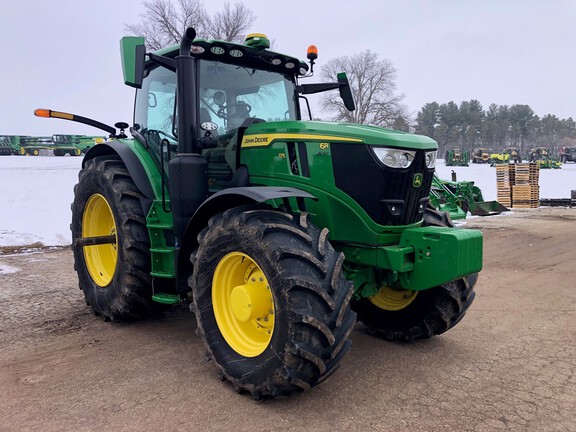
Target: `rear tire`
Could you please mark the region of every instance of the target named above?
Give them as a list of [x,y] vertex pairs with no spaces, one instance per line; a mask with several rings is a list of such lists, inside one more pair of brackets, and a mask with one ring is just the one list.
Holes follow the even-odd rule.
[[[364,323],[372,333],[377,334],[390,341],[411,342],[441,334],[453,327],[462,319],[470,306],[475,296],[474,289],[479,273],[474,273],[463,278],[422,291],[398,290],[385,286],[374,296],[352,302],[352,307],[358,316],[358,320]],[[442,226],[449,227],[453,225],[447,213],[428,208],[424,215],[424,226]]]
[[[256,399],[284,396],[313,387],[333,373],[352,343],[347,339],[355,323],[355,315],[350,309],[349,302],[353,292],[353,285],[344,279],[342,271],[343,255],[334,251],[327,239],[327,229],[321,230],[310,224],[306,216],[297,216],[263,207],[245,206],[229,210],[212,218],[208,227],[198,236],[199,248],[191,259],[195,270],[189,282],[194,294],[193,306],[198,324],[198,335],[203,339],[208,359],[213,359],[221,378],[230,380],[237,392],[248,392]],[[262,284],[259,295],[250,294],[242,308],[238,307],[238,298],[258,283]],[[246,310],[262,310],[251,314]]]
[[[140,203],[141,194],[135,185],[121,159],[106,156],[88,160],[79,174],[79,181],[74,189],[75,195],[72,207],[72,221],[71,228],[73,241],[74,267],[78,274],[80,288],[83,290],[86,300],[96,315],[100,315],[106,320],[120,321],[144,318],[150,316],[154,310],[152,295],[150,269],[150,246],[145,218]],[[79,246],[74,244],[74,240],[86,237],[108,236],[116,235],[115,243],[90,246]]]

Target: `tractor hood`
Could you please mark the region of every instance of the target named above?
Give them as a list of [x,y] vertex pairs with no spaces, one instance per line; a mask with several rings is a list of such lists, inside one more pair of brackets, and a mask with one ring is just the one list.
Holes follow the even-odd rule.
[[274,141],[282,140],[342,142],[394,147],[412,149],[433,150],[437,149],[437,142],[428,137],[402,132],[369,125],[357,124],[314,121],[278,121],[252,124],[246,131],[242,142],[242,147],[261,147],[269,145]]

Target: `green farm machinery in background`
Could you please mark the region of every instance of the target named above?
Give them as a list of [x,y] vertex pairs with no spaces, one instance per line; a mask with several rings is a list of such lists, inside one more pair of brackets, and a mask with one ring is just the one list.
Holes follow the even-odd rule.
[[20,147],[19,142],[20,137],[18,136],[4,135],[0,135],[0,155],[18,155],[20,151]]
[[515,147],[510,147],[504,149],[498,153],[494,153],[490,154],[489,161],[492,167],[499,164],[520,163],[522,162],[521,154],[519,149]]
[[220,377],[229,380],[237,392],[248,392],[256,399],[287,395],[313,387],[333,373],[351,344],[349,338],[357,318],[386,340],[410,342],[441,334],[459,322],[475,297],[473,291],[482,263],[482,232],[453,227],[448,216],[429,207],[438,144],[430,138],[371,126],[303,120],[312,117],[306,95],[338,89],[344,106],[355,109],[346,74],[340,73],[332,83],[303,83],[312,73],[317,54],[312,45],[308,53],[309,63],[269,50],[269,40],[262,34],[249,35],[244,44],[198,39],[190,27],[179,45],[146,54],[143,38],[125,37],[121,43],[125,83],[137,89],[131,140],[126,137],[127,122],[112,127],[87,118],[52,110],[37,110],[35,115],[77,121],[101,128],[112,135],[112,139],[90,149],[83,160],[72,208],[73,253],[80,286],[93,312],[107,320],[127,320],[155,316],[158,304],[188,304],[195,313],[198,334]]
[[21,155],[31,155],[36,156],[42,153],[42,152],[56,156],[62,156],[66,155],[75,156],[80,156],[93,146],[106,140],[106,138],[101,136],[67,135],[57,134],[44,137],[26,136],[20,137],[19,143]]
[[72,135],[55,134],[50,136],[29,136],[7,135],[0,136],[0,155],[18,155],[37,156],[41,154],[52,154],[56,156],[62,156],[66,155],[77,156],[87,152],[92,146],[106,141],[106,137],[100,136]]
[[445,158],[445,166],[469,166],[470,154],[468,150],[464,150],[456,148],[446,151]]
[[505,153],[509,155],[509,162],[514,164],[518,163],[522,163],[522,158],[521,153],[519,148],[515,147],[509,147],[504,150],[504,154]]
[[448,212],[452,220],[465,219],[469,211],[473,215],[482,216],[486,216],[498,214],[510,210],[497,201],[485,201],[479,187],[475,186],[473,181],[467,181],[447,180],[441,179],[435,174],[432,181],[432,186],[430,196],[430,202],[433,207],[439,210]]
[[562,166],[562,161],[555,158],[547,147],[537,147],[530,152],[530,162],[534,162],[538,164],[539,168],[544,169],[560,169]]
[[72,135],[55,134],[52,137],[54,155],[58,156],[62,156],[66,154],[75,155],[84,154],[95,145],[106,141],[106,137],[100,136]]
[[477,148],[473,150],[472,155],[472,163],[478,164],[489,163],[490,161],[490,150],[487,148]]
[[[72,156],[77,156],[81,155],[81,151],[73,146],[55,146],[52,136],[21,136],[19,142],[21,155],[36,156],[42,154],[47,154],[52,153],[57,156],[60,155],[69,154]],[[63,152],[60,154],[57,152]]]

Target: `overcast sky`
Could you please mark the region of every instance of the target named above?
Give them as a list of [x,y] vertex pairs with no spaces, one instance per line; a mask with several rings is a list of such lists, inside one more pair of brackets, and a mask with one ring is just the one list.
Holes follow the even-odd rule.
[[[428,102],[459,102],[478,99],[486,110],[491,103],[502,105],[527,104],[541,117],[547,114],[576,119],[576,0],[335,0],[295,2],[244,0],[244,4],[258,16],[251,31],[267,34],[278,51],[305,59],[308,44],[318,45],[320,65],[335,57],[354,54],[369,49],[392,62],[397,71],[397,90],[405,95],[404,101],[414,115]],[[120,121],[131,123],[134,90],[123,84],[118,42],[125,33],[124,25],[137,22],[143,9],[141,0],[1,0],[0,5],[0,39],[3,49],[0,65],[0,135],[49,135],[55,133],[102,134],[96,129],[62,120],[35,118],[32,111],[38,107],[70,112],[111,124]],[[206,9],[213,14],[226,0],[205,0]]]

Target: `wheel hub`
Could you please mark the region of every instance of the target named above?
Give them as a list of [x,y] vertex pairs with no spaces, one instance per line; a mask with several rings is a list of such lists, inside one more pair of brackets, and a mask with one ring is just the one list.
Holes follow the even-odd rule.
[[214,273],[212,288],[212,302],[217,325],[224,339],[237,353],[247,357],[254,357],[261,354],[269,344],[272,338],[274,327],[274,301],[268,281],[263,271],[256,262],[249,255],[239,252],[233,252],[224,256],[219,262]]
[[114,277],[118,258],[116,226],[112,210],[105,197],[100,194],[94,194],[88,200],[85,206],[82,222],[82,238],[107,236],[113,234],[116,238],[115,243],[87,246],[83,247],[84,258],[87,269],[93,281],[100,287],[106,287],[111,283]]
[[376,295],[367,298],[368,300],[376,306],[383,310],[396,311],[403,309],[412,303],[416,297],[418,292],[416,291],[400,289],[394,289],[384,284],[380,289]]
[[269,289],[264,281],[263,274],[259,271],[248,279],[248,283],[237,286],[232,290],[230,297],[230,303],[233,314],[240,322],[246,322],[254,319],[263,318],[268,315],[273,308],[270,296]]

